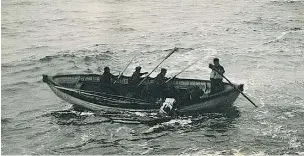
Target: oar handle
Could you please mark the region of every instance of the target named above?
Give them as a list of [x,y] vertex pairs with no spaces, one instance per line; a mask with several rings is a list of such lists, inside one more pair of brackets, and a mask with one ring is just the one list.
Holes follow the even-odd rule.
[[174,76],[168,79],[165,83],[166,84],[167,83],[176,77],[178,75]]
[[224,76],[221,72],[214,68],[213,68],[209,65],[210,68],[215,71],[219,74],[225,79],[227,80],[230,85],[231,85],[238,91],[249,101],[256,107],[259,107],[250,99],[248,98],[250,97],[248,97],[238,88],[233,84],[232,84],[230,80]]

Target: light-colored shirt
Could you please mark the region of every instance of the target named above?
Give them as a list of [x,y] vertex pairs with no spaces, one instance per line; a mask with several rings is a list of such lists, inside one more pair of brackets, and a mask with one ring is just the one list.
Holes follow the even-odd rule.
[[[213,79],[223,79],[223,78],[217,71],[213,70],[212,71],[210,75],[210,78]],[[216,67],[217,70],[223,74],[224,72],[225,74],[225,71],[223,67],[221,66],[213,66]]]

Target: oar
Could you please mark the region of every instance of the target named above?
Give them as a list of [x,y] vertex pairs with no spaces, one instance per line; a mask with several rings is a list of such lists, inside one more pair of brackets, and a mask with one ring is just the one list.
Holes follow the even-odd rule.
[[157,69],[160,65],[161,64],[167,59],[175,52],[179,49],[178,48],[174,48],[173,51],[170,52],[157,66],[147,75],[146,76],[137,86],[137,87],[141,85],[151,74],[153,72]]
[[190,67],[199,61],[201,59],[199,59],[189,65],[183,69],[178,73],[166,81],[165,83],[167,83],[176,77]]
[[222,77],[228,81],[230,85],[231,85],[237,90],[249,101],[256,107],[259,107],[251,100],[239,89],[234,85],[232,84],[230,80],[229,80],[220,72],[216,69],[214,67],[213,69],[211,65],[210,67],[211,63],[209,66],[209,67],[216,71],[216,72],[222,76]]
[[118,79],[119,81],[119,79],[123,74],[127,68],[132,62],[136,57],[137,56],[136,54],[126,66],[122,72],[120,74],[115,82],[114,82],[115,84]]

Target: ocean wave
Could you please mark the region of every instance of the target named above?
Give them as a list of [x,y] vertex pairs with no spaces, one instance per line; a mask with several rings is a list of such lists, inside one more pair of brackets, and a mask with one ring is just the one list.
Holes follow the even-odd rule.
[[2,87],[1,89],[2,93],[2,98],[5,97],[9,97],[13,96],[18,93],[22,91],[18,88],[6,88]]
[[56,111],[49,114],[44,115],[47,116],[52,116],[56,118],[56,122],[57,124],[66,125],[83,125],[100,124],[106,122],[116,123],[129,124],[141,124],[156,125],[154,124],[165,122],[170,120],[170,117],[163,117],[151,114],[150,114],[146,116],[142,116],[142,114],[140,114],[132,112],[102,112],[104,111],[96,112],[87,112],[87,110],[85,110],[77,108],[73,108],[69,110],[60,111]]
[[52,21],[64,21],[69,19],[66,18],[55,18],[57,19],[52,19]]
[[8,30],[9,30],[9,28],[4,26],[2,26],[1,29],[2,32]]
[[5,124],[3,125],[11,123],[13,120],[13,118],[1,118],[1,124]]
[[58,55],[46,56],[44,57],[39,59],[39,61],[43,63],[47,62],[51,62],[53,59],[62,58],[73,58],[77,57],[73,54],[56,54]]
[[93,60],[94,59],[90,56],[85,56],[83,59],[83,61],[88,62],[92,62]]
[[28,110],[20,112],[18,115],[19,116],[26,115],[27,114],[31,114],[35,112],[39,112],[42,110],[40,109],[31,109],[33,110]]
[[15,1],[17,2],[12,2],[4,4],[7,5],[20,6],[33,5],[33,2],[31,1]]
[[298,27],[293,27],[295,28],[290,28],[291,31],[297,31],[304,30],[302,28]]
[[7,84],[2,84],[2,91],[14,92],[19,90],[24,87],[30,87],[34,86],[34,84],[29,82],[23,81],[19,81],[21,82],[14,82]]
[[293,40],[299,40],[301,43],[303,40],[302,35],[304,35],[300,33],[302,33],[302,29],[297,27],[293,27],[295,28],[290,28],[290,31],[285,31],[281,33],[281,34],[277,36],[273,39],[262,44],[265,45],[272,43],[276,43],[284,41]]
[[8,63],[3,63],[1,64],[1,68],[2,70],[8,68],[16,67],[25,66],[30,66],[35,64],[35,62],[29,60],[27,61],[16,61]]
[[35,86],[35,84],[27,82],[26,82],[22,81],[24,82],[19,82],[8,84],[2,84],[1,88],[2,94],[3,97],[7,97],[14,96],[17,94],[22,93],[26,90],[27,90],[27,88]]
[[[111,147],[124,147],[126,142],[131,142],[143,140],[147,140],[145,141],[156,139],[169,134],[165,133],[161,134],[146,136],[133,136],[126,138],[124,136],[122,137],[115,136],[115,132],[113,133],[109,136],[101,138],[91,138],[91,137],[87,135],[83,135],[82,138],[86,138],[85,139],[78,142],[67,144],[51,150],[57,153],[74,153],[72,152],[77,151],[81,150],[83,152],[85,152],[92,149],[97,149]],[[106,151],[100,151],[99,154],[107,155],[114,154],[113,151],[109,151],[105,150]]]
[[83,49],[85,50],[78,50],[74,52],[70,53],[65,53],[48,56],[46,56],[42,58],[39,59],[39,62],[44,63],[48,63],[53,61],[54,60],[62,60],[71,59],[73,60],[68,60],[68,62],[71,62],[75,64],[77,62],[76,59],[81,59],[78,61],[82,61],[79,63],[84,63],[88,65],[97,61],[103,60],[107,60],[111,59],[111,54],[112,56],[113,52],[108,50],[104,51],[102,51]]
[[56,118],[55,122],[60,125],[79,125],[77,126],[86,125],[91,125],[100,124],[106,122],[111,122],[111,119],[105,117],[97,116],[93,113],[89,112],[84,112],[74,111],[72,108],[71,110],[57,111],[52,112],[44,115],[45,116],[51,116]]
[[21,81],[14,83],[8,85],[13,86],[27,86],[32,84],[32,83],[24,81]]
[[29,50],[38,49],[48,48],[50,46],[45,46],[41,45],[43,46],[35,45],[30,46],[32,47],[25,48],[25,50]]
[[41,67],[32,67],[34,68],[27,69],[23,69],[18,71],[12,72],[9,74],[14,74],[25,73],[29,73],[36,72],[40,71]]
[[92,70],[88,68],[83,71],[85,73],[93,73],[93,70]]
[[[3,69],[4,70],[16,67],[27,67],[30,69],[24,69],[13,72],[14,74],[18,73],[27,72],[38,71],[42,69],[40,67],[43,65],[39,63],[50,63],[52,62],[56,64],[57,63],[64,61],[64,62],[73,63],[73,68],[76,67],[80,68],[79,67],[83,64],[87,66],[91,66],[92,64],[100,66],[100,62],[104,64],[104,61],[111,61],[113,57],[117,56],[115,52],[111,50],[104,50],[104,51],[96,49],[95,50],[96,46],[94,46],[93,49],[85,49],[77,50],[72,52],[70,51],[64,51],[60,52],[56,53],[58,54],[45,56],[41,58],[37,58],[29,57],[28,59],[24,59],[20,61],[16,61],[7,63],[2,63],[1,65]],[[148,51],[144,54],[147,55],[153,55],[153,57],[158,57],[160,56],[155,56],[155,53],[166,52],[173,50],[170,48],[171,49],[157,50]],[[194,49],[192,48],[179,48],[179,52],[183,53],[184,52],[192,51]],[[34,48],[43,48],[46,46],[38,46],[36,47],[31,47]],[[29,67],[29,66],[33,66],[34,67]]]
[[136,30],[133,28],[128,28],[120,27],[118,28],[112,28],[108,29],[109,31],[114,30],[112,31],[123,32],[132,32]]
[[100,43],[102,44],[96,44],[93,46],[106,46],[108,44],[104,44]]
[[270,3],[271,4],[276,4],[280,5],[287,4],[302,4],[303,2],[303,0],[271,0]]
[[[3,131],[11,133],[12,132],[16,132],[16,130],[19,134],[19,131],[27,131],[28,129],[28,131],[33,128],[30,126],[23,126],[23,127],[19,125],[16,125],[16,127],[13,127],[7,128],[4,130]],[[3,132],[2,133],[3,135]]]

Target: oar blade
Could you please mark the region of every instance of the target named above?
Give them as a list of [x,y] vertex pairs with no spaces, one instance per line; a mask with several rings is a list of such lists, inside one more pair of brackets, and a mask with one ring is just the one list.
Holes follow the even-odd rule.
[[178,50],[178,48],[176,46],[165,58],[165,59],[169,58],[172,54]]

